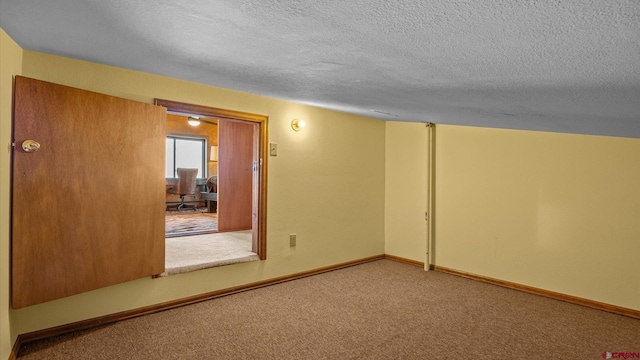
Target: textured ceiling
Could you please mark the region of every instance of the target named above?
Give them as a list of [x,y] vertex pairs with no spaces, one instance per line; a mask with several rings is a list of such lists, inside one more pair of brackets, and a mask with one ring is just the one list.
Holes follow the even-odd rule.
[[0,0],[0,26],[24,48],[128,68],[384,119],[634,137],[640,138],[640,0],[570,0],[544,1],[522,0],[485,1],[475,0],[268,0],[163,0],[143,1],[107,0]]

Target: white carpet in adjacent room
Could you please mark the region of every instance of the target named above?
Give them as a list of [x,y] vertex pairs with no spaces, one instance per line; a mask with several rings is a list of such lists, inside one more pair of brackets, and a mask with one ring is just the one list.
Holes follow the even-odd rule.
[[258,254],[251,252],[252,244],[252,230],[247,231],[231,232],[180,237],[166,238],[165,272],[160,275],[162,276],[171,275],[235,263],[259,260]]

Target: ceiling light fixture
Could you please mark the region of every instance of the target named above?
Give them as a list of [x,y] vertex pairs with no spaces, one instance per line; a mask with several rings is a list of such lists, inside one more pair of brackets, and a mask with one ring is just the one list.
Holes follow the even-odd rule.
[[294,131],[299,131],[306,126],[306,122],[304,120],[294,119],[293,119],[291,123],[291,126]]
[[199,126],[201,121],[200,122],[199,117],[189,116],[188,119],[188,124],[195,127],[195,126]]

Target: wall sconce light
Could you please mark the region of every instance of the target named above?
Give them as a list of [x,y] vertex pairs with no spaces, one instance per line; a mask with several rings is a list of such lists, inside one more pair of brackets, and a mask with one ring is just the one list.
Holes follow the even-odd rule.
[[213,162],[217,162],[218,160],[218,146],[211,146],[210,151],[210,161]]
[[199,126],[200,124],[200,122],[199,117],[189,116],[188,119],[188,124],[191,126]]
[[291,123],[291,126],[294,131],[299,131],[306,126],[306,122],[304,120],[294,119],[293,119]]

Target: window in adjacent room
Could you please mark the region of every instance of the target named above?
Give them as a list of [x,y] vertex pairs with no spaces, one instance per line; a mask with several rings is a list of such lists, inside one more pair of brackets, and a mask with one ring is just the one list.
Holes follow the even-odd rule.
[[205,139],[192,138],[173,136],[166,136],[166,178],[177,178],[176,168],[198,168],[198,178],[205,178],[206,143]]

